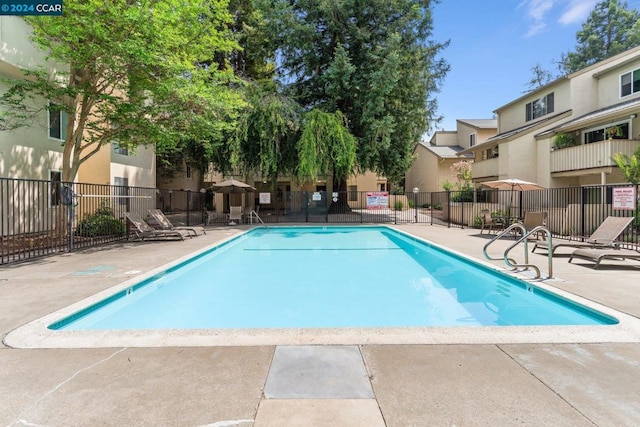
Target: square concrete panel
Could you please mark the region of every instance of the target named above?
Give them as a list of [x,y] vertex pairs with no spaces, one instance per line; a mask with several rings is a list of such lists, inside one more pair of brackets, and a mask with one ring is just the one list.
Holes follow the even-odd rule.
[[637,344],[609,343],[605,344],[561,344],[501,346],[504,350],[546,385],[560,395],[565,400],[597,425],[625,426],[640,425],[640,354]]
[[374,398],[373,393],[358,346],[277,346],[275,352],[274,357],[265,388],[265,397],[269,399],[325,399]]
[[362,350],[382,414],[388,426],[463,425],[508,425],[591,426],[591,422],[494,345],[443,346],[433,345],[429,346],[364,346]]
[[326,399],[318,400],[308,399],[302,400],[288,399],[286,400],[262,400],[253,427],[308,427],[325,426],[356,427],[386,427],[375,399]]
[[[227,347],[223,348],[115,349],[88,350],[84,363],[75,363],[75,369],[65,369],[54,384],[49,383],[45,389],[34,389],[29,394],[30,399],[20,398],[20,407],[12,403],[13,414],[5,414],[1,419],[14,421],[21,418],[31,425],[71,426],[188,425],[206,425],[233,420],[253,420],[259,403],[267,372],[273,353],[273,347]],[[33,388],[36,383],[32,380],[22,385],[21,379],[28,375],[52,378],[52,373],[68,364],[61,351],[62,361],[56,361],[50,357],[51,351],[37,353],[29,350],[3,350],[0,354],[20,359],[20,363],[9,376],[11,382],[3,393],[11,397],[11,390],[27,387]],[[65,351],[76,360],[83,351]],[[42,359],[41,355],[49,355],[49,359]],[[99,359],[98,350],[104,356]]]

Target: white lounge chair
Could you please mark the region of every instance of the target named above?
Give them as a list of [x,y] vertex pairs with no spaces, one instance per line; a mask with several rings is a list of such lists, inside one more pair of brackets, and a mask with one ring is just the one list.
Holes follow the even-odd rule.
[[243,216],[242,207],[240,206],[232,206],[230,207],[229,220],[229,225],[233,225],[240,224],[242,221]]
[[174,226],[171,222],[160,209],[152,209],[148,212],[162,230],[185,230],[190,232],[195,236],[202,234],[206,234],[205,228],[197,226]]
[[191,237],[191,234],[185,230],[156,230],[147,223],[137,214],[130,212],[125,212],[124,214],[128,222],[134,226],[134,232],[137,238],[141,240],[183,240],[187,237]]

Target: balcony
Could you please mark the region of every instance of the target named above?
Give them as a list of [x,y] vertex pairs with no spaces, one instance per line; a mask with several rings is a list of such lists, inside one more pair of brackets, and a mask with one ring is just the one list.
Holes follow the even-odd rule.
[[481,178],[491,177],[495,177],[499,176],[499,167],[498,160],[497,156],[496,158],[486,159],[488,160],[475,161],[472,165],[472,175],[474,179]]
[[640,145],[640,141],[634,140],[629,140],[616,139],[612,140],[602,141],[561,149],[558,149],[552,152],[550,162],[551,173],[565,172],[605,167],[616,166],[612,159],[614,154],[620,152],[629,155],[633,155],[636,148]]

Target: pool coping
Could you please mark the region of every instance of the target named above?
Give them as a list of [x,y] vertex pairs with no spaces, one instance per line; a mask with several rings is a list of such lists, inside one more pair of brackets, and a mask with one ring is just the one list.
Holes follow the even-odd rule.
[[[577,326],[426,327],[364,328],[322,328],[244,329],[181,329],[129,331],[125,330],[87,331],[49,330],[48,326],[112,295],[125,290],[155,275],[224,244],[243,235],[247,231],[224,238],[212,244],[118,284],[19,327],[8,333],[3,340],[5,345],[15,348],[99,348],[122,347],[155,347],[293,345],[424,344],[488,344],[640,342],[640,319],[554,287],[551,283],[558,278],[532,282],[538,287],[549,291],[559,296],[618,319],[620,323],[613,325]],[[405,235],[503,273],[522,279],[527,277],[496,267],[492,264],[440,245],[391,226],[385,226]]]

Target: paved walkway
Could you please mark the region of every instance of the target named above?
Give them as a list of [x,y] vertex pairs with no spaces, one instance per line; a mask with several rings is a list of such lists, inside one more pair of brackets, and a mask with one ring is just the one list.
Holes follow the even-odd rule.
[[[607,339],[593,343],[549,343],[425,345],[339,345],[176,347],[130,347],[62,349],[17,349],[0,346],[0,424],[11,426],[163,425],[172,426],[396,426],[505,425],[638,426],[640,417],[640,343]],[[41,259],[32,262],[0,268],[0,328],[3,338],[14,329],[66,306],[238,232],[240,227],[210,229],[207,235],[182,242],[127,243]],[[584,263],[569,264],[560,256],[554,262],[555,279],[550,285],[640,318],[640,263],[609,261],[596,271]],[[487,239],[475,230],[464,230],[425,225],[405,225],[397,227],[479,259]],[[542,255],[532,255],[530,260],[544,268],[546,260]],[[497,254],[511,242],[497,242]]]

